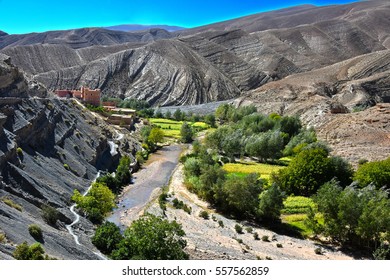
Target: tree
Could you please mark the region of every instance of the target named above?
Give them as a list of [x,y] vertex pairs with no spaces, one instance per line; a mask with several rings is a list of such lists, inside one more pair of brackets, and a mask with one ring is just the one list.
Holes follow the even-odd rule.
[[165,117],[167,119],[171,119],[172,117],[172,113],[168,110],[167,112],[166,110]]
[[74,195],[73,193],[72,200],[77,204],[77,208],[81,209],[92,222],[97,223],[101,223],[107,213],[111,212],[114,207],[116,206],[114,200],[115,196],[112,192],[106,185],[101,183],[95,182],[86,196],[82,196],[78,190],[74,190]]
[[338,159],[334,159],[328,156],[328,151],[321,148],[314,148],[312,149],[303,149],[290,163],[288,167],[279,171],[272,179],[280,188],[288,194],[307,196],[315,194],[321,185],[329,181],[334,177],[347,183],[352,175],[352,170],[340,163]]
[[119,243],[121,242],[123,238],[120,232],[120,231],[119,227],[114,224],[114,223],[106,221],[106,222],[97,228],[95,233],[93,237],[92,238],[92,242],[103,254],[110,255],[113,250],[118,248]]
[[215,122],[215,118],[214,114],[209,114],[204,117],[204,122],[212,127],[215,127],[216,126]]
[[386,186],[387,189],[390,189],[390,157],[385,160],[381,161],[369,162],[360,165],[357,171],[354,176],[354,180],[358,181],[359,185],[363,187],[368,186],[371,182],[378,188]]
[[256,212],[259,202],[259,196],[262,191],[263,181],[258,179],[259,175],[257,173],[253,173],[243,178],[236,176],[228,177],[226,181],[223,186],[223,189],[225,197],[225,202],[224,204],[229,211],[239,217],[251,218],[255,216]]
[[265,221],[272,222],[280,220],[280,212],[283,207],[283,195],[281,191],[277,185],[274,184],[266,190],[262,192],[259,196],[258,215],[261,220]]
[[180,121],[183,120],[183,116],[181,111],[180,109],[176,109],[173,115],[173,117],[176,121]]
[[280,131],[288,134],[289,138],[287,139],[289,139],[299,133],[302,127],[299,117],[295,116],[291,117],[289,116],[285,116],[280,119]]
[[153,127],[148,137],[148,144],[151,143],[154,145],[155,145],[162,142],[164,137],[164,133],[162,129],[158,127]]
[[193,139],[194,133],[192,127],[186,122],[184,122],[181,127],[180,134],[182,143],[190,143]]
[[183,250],[186,245],[186,241],[182,238],[185,234],[180,224],[175,221],[169,222],[169,221],[153,215],[147,214],[132,223],[130,227],[125,230],[124,236],[123,240],[119,243],[118,249],[113,251],[111,257],[117,260],[143,259],[152,260],[179,260],[188,259],[188,255]]
[[50,225],[55,226],[57,221],[59,217],[59,213],[58,210],[51,206],[47,205],[43,205],[42,208],[42,216],[45,222],[49,224]]

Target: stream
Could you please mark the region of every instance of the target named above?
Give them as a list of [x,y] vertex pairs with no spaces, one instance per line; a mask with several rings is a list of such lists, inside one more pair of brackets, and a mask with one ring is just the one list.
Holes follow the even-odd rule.
[[153,191],[168,184],[174,170],[177,166],[180,154],[182,150],[182,146],[178,145],[172,145],[163,147],[155,153],[151,155],[149,159],[139,171],[133,174],[133,183],[125,188],[119,198],[118,206],[107,219],[109,221],[114,223],[119,226],[122,231],[135,219],[144,208],[150,200]]

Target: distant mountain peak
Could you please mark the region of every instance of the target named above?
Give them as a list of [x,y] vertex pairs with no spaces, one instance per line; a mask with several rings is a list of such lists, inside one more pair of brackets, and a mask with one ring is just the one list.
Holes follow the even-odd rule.
[[102,27],[102,28],[110,30],[119,31],[123,31],[127,32],[134,31],[143,31],[151,29],[163,29],[169,32],[172,32],[182,30],[186,28],[176,26],[162,25],[150,25],[130,24],[125,24],[123,25],[119,25],[107,27]]
[[8,34],[0,30],[0,37],[3,36],[9,35]]

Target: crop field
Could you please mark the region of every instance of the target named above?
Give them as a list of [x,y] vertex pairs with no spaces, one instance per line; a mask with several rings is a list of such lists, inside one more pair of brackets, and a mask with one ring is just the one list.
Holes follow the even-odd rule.
[[251,173],[259,173],[262,179],[269,179],[271,174],[283,168],[286,168],[283,166],[275,165],[260,163],[228,163],[223,166],[223,169],[229,173],[234,174],[241,177]]
[[[180,137],[180,130],[183,123],[183,121],[177,121],[168,119],[158,118],[150,118],[149,121],[153,124],[163,129],[165,137],[179,139]],[[196,122],[194,123],[190,122],[186,122],[189,124],[196,130],[194,131],[199,131],[207,129],[209,127],[206,123],[202,122]]]
[[282,218],[282,222],[287,224],[296,229],[305,237],[306,237],[312,234],[312,231],[306,226],[305,221],[307,217],[307,212],[311,207],[315,207],[315,204],[311,198],[304,197],[300,196],[290,196],[285,199],[284,203],[284,207],[281,212],[282,213],[281,218]]

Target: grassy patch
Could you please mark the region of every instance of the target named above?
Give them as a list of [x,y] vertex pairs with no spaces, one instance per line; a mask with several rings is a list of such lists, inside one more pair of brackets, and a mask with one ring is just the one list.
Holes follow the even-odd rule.
[[309,209],[315,207],[315,204],[311,198],[304,197],[302,196],[289,196],[284,202],[284,209],[282,209],[282,214],[306,214]]
[[255,173],[259,173],[263,179],[269,179],[271,174],[283,168],[286,168],[283,166],[275,165],[260,163],[228,163],[223,166],[223,169],[229,173],[233,173],[241,177],[245,176],[245,174]]
[[7,205],[13,208],[18,210],[18,211],[22,212],[22,206],[14,202],[14,201],[7,197],[2,197],[1,200],[2,201]]
[[282,215],[282,222],[283,222],[298,230],[303,237],[307,237],[311,235],[312,233],[312,231],[306,226],[304,222],[307,217],[307,215],[305,214],[292,214],[290,215]]
[[[183,121],[177,121],[168,119],[158,118],[150,118],[149,120],[152,124],[160,127],[164,132],[164,137],[179,139],[180,137],[180,130],[183,123]],[[190,122],[186,122],[189,124],[197,131],[205,130],[206,129],[210,127],[205,123],[203,122],[196,122],[194,123]]]

